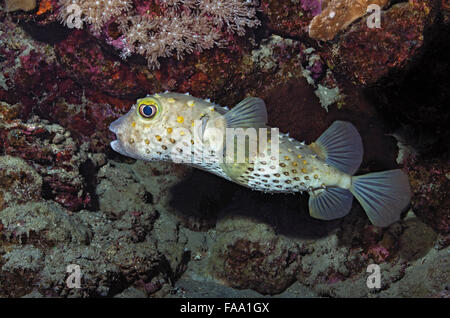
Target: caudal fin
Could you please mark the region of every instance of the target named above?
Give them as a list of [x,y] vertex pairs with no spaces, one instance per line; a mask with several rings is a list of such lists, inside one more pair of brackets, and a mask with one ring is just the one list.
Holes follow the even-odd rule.
[[398,169],[367,174],[359,176],[352,176],[352,185],[350,191],[357,199],[374,225],[382,227],[390,225],[399,219],[401,213],[410,202],[411,192],[407,175]]

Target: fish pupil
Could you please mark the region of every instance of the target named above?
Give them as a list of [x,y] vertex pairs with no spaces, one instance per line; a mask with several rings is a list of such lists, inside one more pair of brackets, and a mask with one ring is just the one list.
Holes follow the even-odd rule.
[[150,118],[154,117],[157,111],[157,109],[155,105],[151,105],[146,104],[139,106],[139,113],[142,117],[146,118]]
[[151,116],[153,112],[153,108],[151,106],[147,105],[143,107],[142,111],[144,115],[149,117],[150,116]]

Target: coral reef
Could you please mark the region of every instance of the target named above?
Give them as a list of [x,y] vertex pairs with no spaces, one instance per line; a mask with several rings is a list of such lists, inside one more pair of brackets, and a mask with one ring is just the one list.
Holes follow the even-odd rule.
[[336,70],[361,85],[372,85],[391,74],[407,68],[411,63],[413,58],[417,58],[423,51],[424,46],[431,36],[430,28],[435,22],[437,12],[434,1],[411,1],[407,3],[400,3],[393,6],[388,10],[382,12],[381,17],[383,25],[379,28],[370,28],[364,20],[359,21],[344,34],[340,38],[332,47],[330,57],[330,63],[336,66]]
[[[449,8],[447,0],[371,1],[339,1],[352,9],[344,12],[337,1],[302,0],[296,1],[230,1],[194,0],[114,1],[40,0],[32,11],[0,11],[0,297],[261,297],[448,297],[449,206],[448,113],[448,45]],[[113,137],[107,126],[128,110],[138,97],[166,90],[192,94],[231,107],[248,95],[262,97],[267,104],[269,124],[299,140],[313,141],[335,120],[350,120],[360,132],[364,143],[364,158],[360,173],[401,167],[407,173],[414,193],[410,209],[396,224],[384,229],[372,227],[357,203],[344,219],[328,222],[314,220],[308,215],[306,197],[255,193],[198,170],[168,163],[136,161],[113,152],[108,145]],[[386,4],[381,12],[381,28],[369,29],[364,16],[367,3]],[[366,284],[369,264],[378,264],[382,271],[381,288],[369,289]],[[79,290],[67,286],[67,265],[79,265],[83,276]],[[82,29],[70,28],[68,7],[75,3],[81,8]],[[329,22],[340,21],[329,30]]]
[[[185,269],[185,247],[186,240],[179,232],[177,222],[166,215],[160,216],[155,208],[159,208],[159,200],[163,199],[162,194],[156,192],[155,184],[151,183],[155,202],[150,202],[148,194],[143,190],[138,193],[130,193],[130,200],[121,200],[122,213],[116,213],[112,222],[111,205],[104,206],[103,202],[111,199],[111,193],[99,190],[100,212],[83,210],[73,214],[54,201],[44,201],[14,205],[0,210],[0,273],[0,296],[23,296],[31,292],[37,293],[42,296],[112,296],[133,285],[146,295],[156,293],[163,288],[167,291],[170,281],[176,279]],[[106,176],[100,172],[100,179],[116,182],[117,173],[135,174],[136,178],[140,178],[149,171],[159,168],[151,165],[136,163],[134,167],[127,165],[111,162]],[[80,266],[83,276],[81,289],[72,289],[66,285],[67,274],[66,265],[75,264]],[[146,203],[139,211],[135,204],[141,195],[146,198]],[[147,179],[142,181],[134,180],[141,187],[150,186]],[[109,190],[116,191],[117,187]]]
[[[85,147],[79,148],[75,143],[68,132],[64,130],[61,126],[45,122],[38,122],[35,118],[25,123],[16,120],[8,124],[0,123],[0,133],[1,139],[0,148],[6,155],[16,156],[25,160],[39,173],[42,178],[43,196],[47,198],[51,198],[72,210],[76,210],[88,206],[91,200],[91,195],[86,191],[83,178],[80,174],[80,170],[88,158]],[[12,183],[15,179],[26,178],[26,173],[15,177],[9,176]],[[30,176],[30,181],[37,179]]]
[[414,194],[412,201],[412,208],[416,215],[424,222],[428,224],[437,231],[443,234],[450,234],[450,182],[449,159],[435,160],[423,160],[419,162],[415,161],[410,162],[409,171],[410,181]]
[[369,5],[376,5],[382,8],[383,7],[388,4],[389,0],[343,0],[329,0],[327,3],[322,12],[314,17],[310,23],[309,28],[309,33],[310,37],[320,40],[332,40],[338,32],[348,27],[352,22],[366,14],[368,10]]
[[216,224],[217,238],[211,252],[210,262],[211,272],[218,278],[224,281],[232,287],[243,289],[251,289],[263,294],[273,294],[282,292],[295,281],[295,276],[299,266],[297,256],[304,252],[301,247],[276,235],[272,229],[266,225],[253,222],[244,218],[234,217],[224,217]]
[[266,22],[268,29],[276,34],[284,36],[305,38],[309,36],[308,33],[309,24],[314,17],[321,13],[322,7],[326,2],[321,0],[282,1],[272,1],[262,0],[260,4],[260,9],[263,13],[265,19],[262,21]]
[[4,208],[18,204],[40,200],[42,187],[42,179],[40,175],[22,159],[16,157],[6,156],[0,156],[0,211]]

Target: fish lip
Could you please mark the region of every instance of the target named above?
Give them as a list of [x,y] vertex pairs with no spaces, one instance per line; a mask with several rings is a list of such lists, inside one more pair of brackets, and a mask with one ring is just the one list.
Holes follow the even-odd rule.
[[120,148],[120,144],[119,140],[114,140],[110,142],[110,144],[111,148],[115,151],[116,151],[118,150],[115,150]]
[[118,120],[116,120],[112,122],[109,126],[109,130],[115,134],[117,134],[118,128]]
[[118,131],[120,126],[121,126],[123,121],[124,121],[126,116],[121,116],[123,117],[120,117],[114,121],[109,125],[109,130],[115,134],[117,134]]
[[111,148],[116,152],[125,156],[129,156],[128,152],[126,151],[119,140],[114,140],[110,142],[110,144]]

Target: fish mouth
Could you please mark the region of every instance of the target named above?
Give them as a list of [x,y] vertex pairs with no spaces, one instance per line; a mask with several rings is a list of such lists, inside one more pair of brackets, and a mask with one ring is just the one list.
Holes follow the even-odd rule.
[[120,117],[120,118],[112,122],[109,126],[109,130],[115,134],[117,134],[119,127],[123,120],[123,117]]
[[125,156],[130,156],[130,155],[125,149],[122,145],[120,141],[118,140],[113,140],[110,144],[111,148],[116,152]]
[[123,117],[120,118],[112,122],[109,126],[109,130],[113,133],[114,133],[114,140],[110,142],[110,145],[113,150],[123,155],[128,155],[120,141],[120,137],[119,139],[118,136],[119,128],[123,120]]

